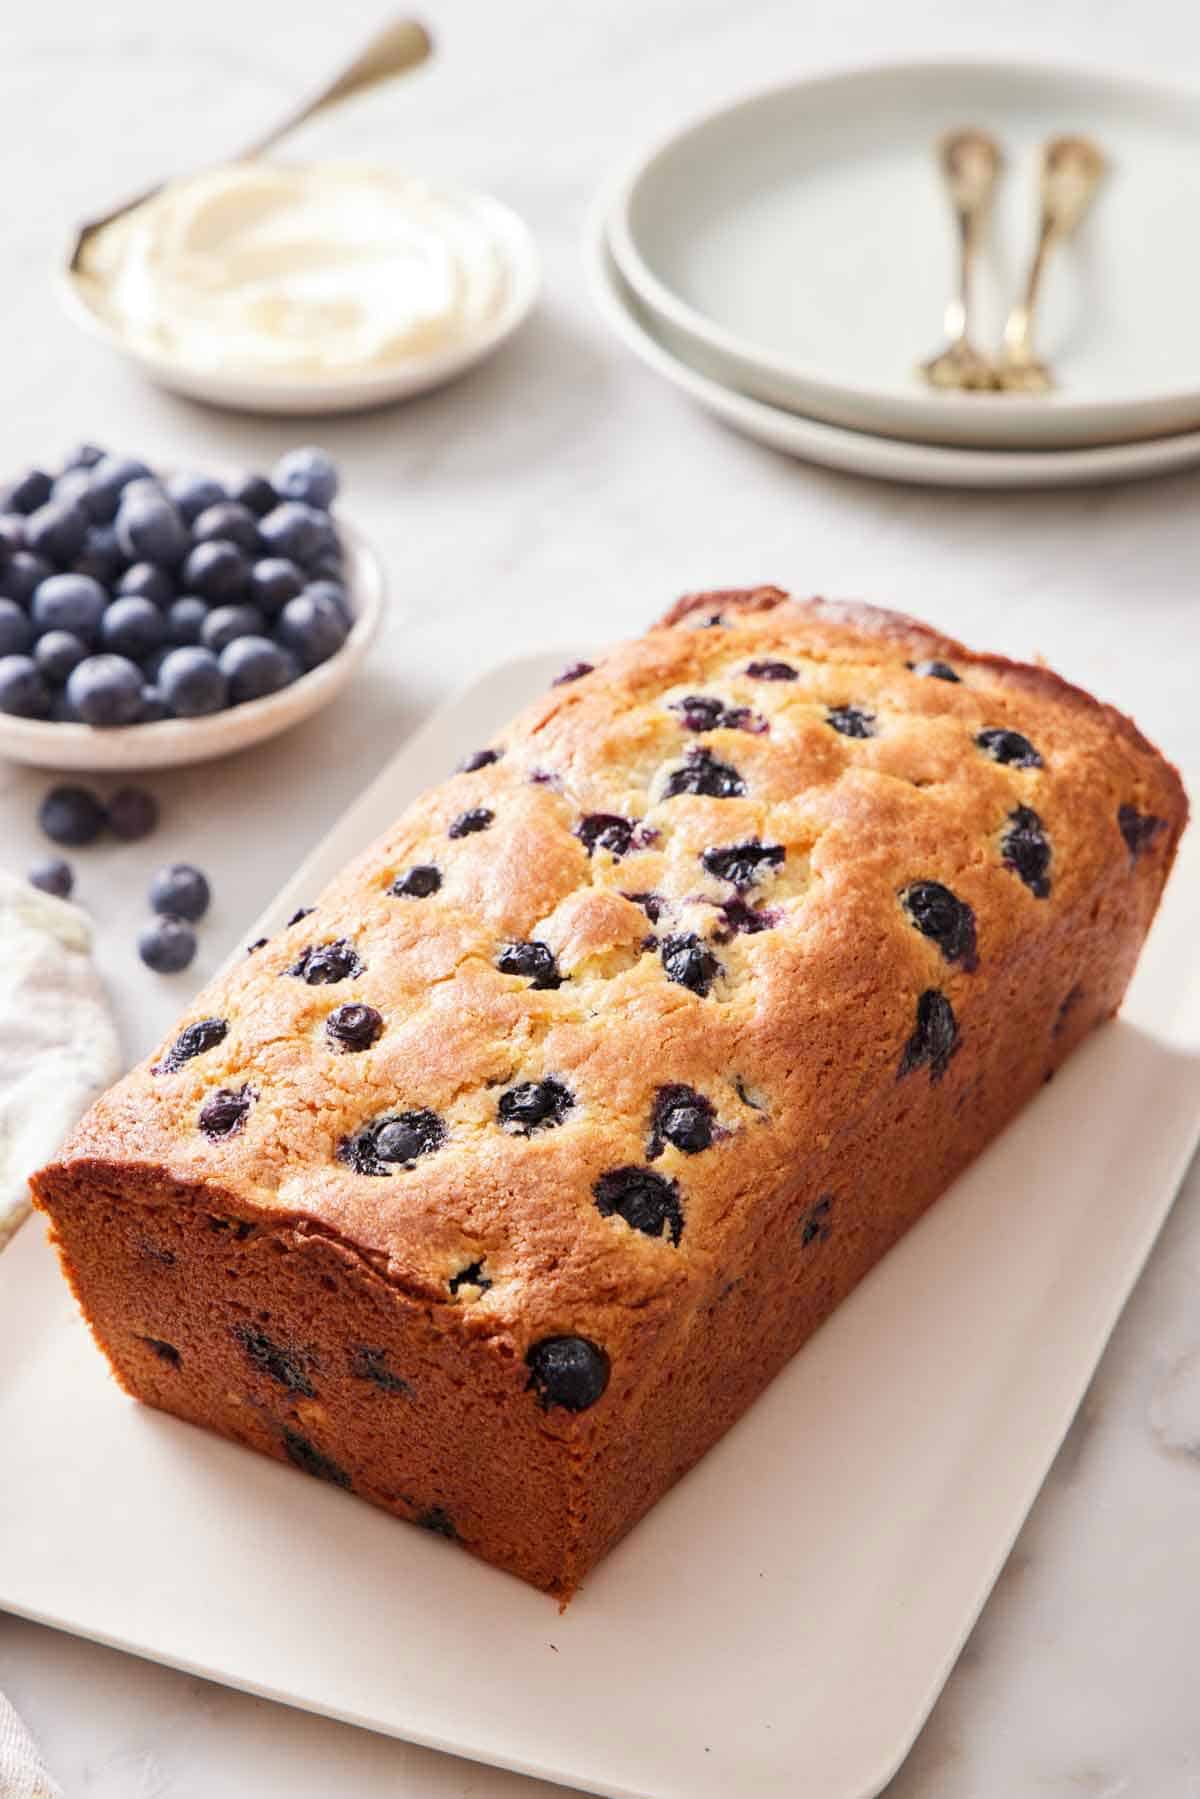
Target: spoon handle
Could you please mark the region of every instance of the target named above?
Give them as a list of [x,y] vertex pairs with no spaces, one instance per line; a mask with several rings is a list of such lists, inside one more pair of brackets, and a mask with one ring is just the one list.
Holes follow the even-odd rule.
[[242,150],[237,160],[252,160],[273,147],[286,135],[327,107],[418,66],[430,55],[433,46],[429,31],[415,19],[394,19],[374,36],[363,49],[339,74],[287,115],[267,133]]
[[950,341],[963,341],[969,332],[972,268],[1002,160],[999,144],[987,134],[976,129],[947,132],[938,144],[939,160],[954,212],[958,236],[959,258],[957,292],[946,305],[945,326]]

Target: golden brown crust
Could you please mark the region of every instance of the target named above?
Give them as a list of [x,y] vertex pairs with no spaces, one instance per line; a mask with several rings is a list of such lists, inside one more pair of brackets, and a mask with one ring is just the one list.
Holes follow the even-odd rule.
[[[979,655],[903,616],[760,588],[687,596],[657,629],[536,701],[492,747],[502,753],[428,792],[294,923],[198,997],[186,1020],[222,1019],[224,1038],[168,1072],[166,1044],[95,1107],[35,1192],[75,1245],[69,1259],[87,1310],[90,1266],[108,1262],[78,1214],[79,1195],[106,1190],[142,1207],[212,1207],[280,1238],[313,1232],[437,1323],[450,1360],[482,1344],[520,1370],[533,1343],[565,1333],[602,1345],[615,1373],[607,1395],[587,1414],[542,1413],[549,1439],[572,1444],[573,1468],[648,1422],[638,1500],[571,1501],[578,1534],[556,1575],[498,1550],[472,1520],[478,1551],[561,1591],[662,1490],[1091,1026],[1117,1007],[1187,817],[1180,779],[1127,720],[1046,670]],[[432,1113],[443,1139],[407,1167],[350,1165],[344,1147],[381,1117]],[[915,926],[906,894],[914,883],[939,883],[971,911],[974,945],[952,956]],[[630,1167],[649,1171],[675,1195],[647,1231],[606,1199],[605,1178]],[[790,1259],[825,1193],[856,1232],[812,1287],[811,1258]],[[665,1089],[691,1088],[707,1109],[711,1141],[698,1151],[662,1139],[655,1122]],[[522,1136],[505,1127],[502,1104],[516,1087],[552,1081],[569,1096],[566,1114]],[[754,1379],[695,1370],[698,1321],[757,1360]],[[326,1020],[348,1002],[380,1014],[378,1040],[351,1053],[330,1042]],[[237,1133],[211,1141],[199,1119],[215,1091],[247,1091]],[[334,942],[353,951],[336,982],[309,984],[304,958]],[[976,741],[986,731],[1018,732],[1038,759],[1001,762]],[[1011,831],[1028,814],[1046,851],[1015,867]],[[115,1313],[98,1329],[135,1391],[140,1350],[123,1361]],[[437,869],[436,892],[394,892],[412,869]],[[757,1326],[737,1310],[749,1295],[786,1315]],[[237,1434],[195,1395],[172,1408]],[[533,942],[552,963],[513,964],[506,946]],[[954,1041],[930,1048],[929,993]],[[738,886],[718,853],[751,844]],[[905,1146],[875,1168],[872,1145],[881,1130]],[[374,1498],[386,1480],[356,1464],[356,1484]],[[127,1299],[140,1280],[132,1262],[118,1279]],[[353,1334],[344,1306],[330,1324]],[[744,1300],[717,1298],[732,1280]]]

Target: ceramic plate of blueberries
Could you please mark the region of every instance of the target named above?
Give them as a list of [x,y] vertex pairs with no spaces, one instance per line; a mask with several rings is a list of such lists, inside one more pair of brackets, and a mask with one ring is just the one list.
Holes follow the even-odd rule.
[[[115,455],[65,467],[40,505],[29,503],[51,480],[34,469],[6,491],[0,513],[0,757],[46,769],[96,772],[146,770],[209,760],[249,747],[306,719],[334,698],[363,659],[382,617],[385,584],[380,563],[358,530],[329,509],[337,474],[323,453],[304,450],[293,455],[316,460],[324,506],[284,500],[260,477],[165,475],[128,478],[114,493],[112,522],[89,521],[83,542],[64,511],[90,503],[87,484],[146,466]],[[252,493],[259,483],[258,513],[228,494]]]
[[[549,1598],[333,1488],[134,1404],[118,1391],[85,1333],[36,1220],[0,1256],[0,1607],[310,1711],[618,1799],[867,1799],[881,1790],[908,1751],[1007,1556],[1172,1201],[1200,1131],[1200,975],[1193,922],[1200,899],[1200,833],[1191,832],[1120,1019],[1101,1030],[863,1284],[730,1433],[607,1558],[563,1615]],[[426,724],[245,936],[275,930],[432,781],[480,746],[570,658],[534,658],[499,668]]]

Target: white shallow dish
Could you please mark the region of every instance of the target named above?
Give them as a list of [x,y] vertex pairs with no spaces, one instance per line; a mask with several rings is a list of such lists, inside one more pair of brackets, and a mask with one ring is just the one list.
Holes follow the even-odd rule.
[[[1101,1031],[862,1286],[725,1439],[604,1562],[563,1616],[544,1595],[329,1488],[126,1400],[104,1372],[35,1221],[0,1258],[0,1607],[316,1712],[619,1799],[859,1799],[878,1792],[908,1751],[1008,1553],[1173,1198],[1200,1126],[1200,982],[1192,926],[1200,895],[1200,836],[1191,835],[1121,1021]],[[420,790],[493,733],[570,658],[567,654],[501,666],[432,719],[301,869],[254,932],[274,929]]]
[[368,410],[420,394],[451,381],[496,351],[518,328],[532,308],[540,288],[540,256],[525,221],[499,201],[483,195],[472,197],[506,256],[510,282],[505,302],[485,328],[457,345],[358,375],[273,379],[259,378],[245,372],[193,368],[128,339],[92,304],[82,286],[64,269],[59,276],[56,289],[67,312],[83,329],[134,363],[156,384],[184,396],[229,409],[269,415],[323,415]]
[[344,552],[348,595],[354,619],[344,646],[332,658],[276,694],[196,719],[172,719],[104,730],[77,723],[31,720],[0,713],[0,757],[52,771],[127,772],[185,765],[215,759],[249,747],[296,725],[323,708],[342,690],[362,660],[380,625],[386,587],[381,563],[362,535],[338,514],[336,521]]
[[1085,448],[1029,451],[966,448],[909,442],[827,423],[757,400],[709,376],[666,345],[656,323],[625,283],[609,251],[606,228],[607,213],[602,209],[589,233],[586,250],[595,301],[617,336],[647,366],[738,432],[791,456],[840,471],[908,484],[975,489],[1063,488],[1106,484],[1174,472],[1200,464],[1200,430],[1141,442]]
[[[665,342],[709,374],[761,399],[845,426],[924,442],[1029,449],[1123,442],[1191,429],[1200,424],[1200,269],[1182,221],[1200,215],[1200,98],[1195,94],[1078,68],[958,61],[889,65],[790,83],[714,111],[643,152],[624,179],[612,210],[612,246],[622,273],[656,317]],[[1112,166],[1092,212],[1073,242],[1055,252],[1045,278],[1037,337],[1062,385],[1043,397],[932,393],[915,372],[918,361],[939,347],[942,313],[954,279],[952,223],[932,151],[939,132],[965,123],[987,127],[1002,141],[1009,160],[994,203],[992,241],[975,283],[982,345],[997,343],[1005,310],[1018,292],[1035,231],[1035,164],[1038,147],[1048,136],[1081,130],[1098,139]]]

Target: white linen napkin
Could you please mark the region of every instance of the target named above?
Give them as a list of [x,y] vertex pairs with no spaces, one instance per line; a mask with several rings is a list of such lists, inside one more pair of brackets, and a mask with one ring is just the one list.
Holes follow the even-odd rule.
[[[90,1101],[117,1077],[121,1062],[119,1042],[104,990],[91,958],[91,923],[76,906],[42,893],[10,875],[0,874],[0,1250],[29,1211],[28,1176],[53,1154]],[[62,1789],[49,1776],[31,1738],[7,1700],[0,1693],[0,1799],[62,1799]]]
[[29,1211],[27,1184],[30,1173],[53,1154],[87,1105],[118,1076],[121,1060],[118,1039],[104,990],[91,958],[92,930],[86,915],[74,905],[38,891],[17,878],[0,873],[0,1248]]
[[36,1747],[17,1715],[0,1694],[0,1799],[63,1799],[62,1789],[47,1773]]

